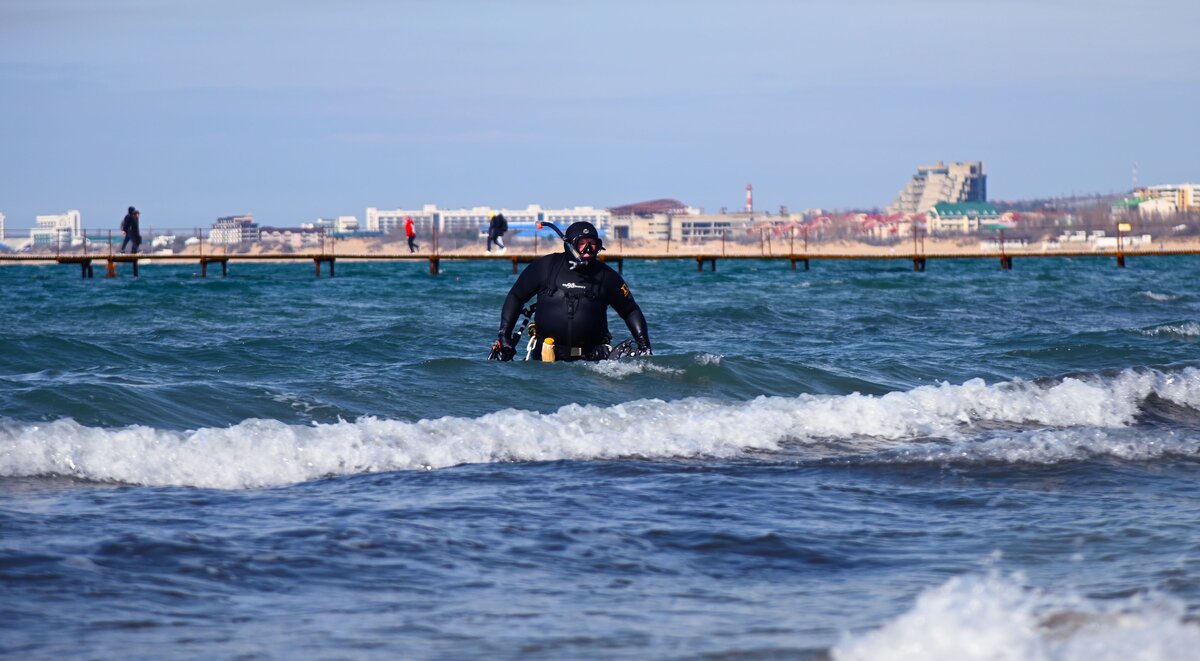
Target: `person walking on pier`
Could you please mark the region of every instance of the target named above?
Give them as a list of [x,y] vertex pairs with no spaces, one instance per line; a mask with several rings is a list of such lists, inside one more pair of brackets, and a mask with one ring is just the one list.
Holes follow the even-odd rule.
[[121,224],[121,230],[124,234],[124,238],[119,252],[124,253],[127,245],[132,243],[132,248],[131,252],[135,255],[138,251],[143,238],[140,233],[139,221],[140,213],[135,207],[130,206],[126,215]]
[[415,243],[415,236],[416,236],[413,219],[409,216],[405,216],[405,222],[404,226],[409,248],[411,253],[415,253],[419,247]]
[[501,212],[492,217],[489,224],[488,233],[487,246],[485,252],[489,254],[492,252],[492,248],[493,242],[498,248],[498,253],[503,255],[506,249],[502,239],[508,228],[507,221]]

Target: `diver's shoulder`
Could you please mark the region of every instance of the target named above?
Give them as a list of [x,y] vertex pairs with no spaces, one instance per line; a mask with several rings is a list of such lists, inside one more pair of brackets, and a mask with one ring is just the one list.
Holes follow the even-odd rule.
[[542,266],[547,266],[557,264],[565,259],[565,253],[551,253],[537,258],[531,262],[531,265]]
[[597,262],[599,268],[599,272],[605,277],[613,277],[623,281],[623,278],[618,271],[608,264],[607,262],[601,260]]

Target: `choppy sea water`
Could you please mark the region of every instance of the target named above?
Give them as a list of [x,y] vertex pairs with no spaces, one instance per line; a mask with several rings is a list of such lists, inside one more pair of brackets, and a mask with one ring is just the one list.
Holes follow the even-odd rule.
[[444,263],[444,275],[431,277],[423,264],[339,263],[337,278],[314,279],[310,264],[231,265],[229,278],[200,278],[195,266],[144,266],[141,278],[83,280],[68,266],[0,267],[0,655],[17,657],[328,658],[1126,659],[1191,658],[1200,644],[1200,293],[1200,258],[1146,258],[1119,269],[1106,259],[1020,259],[1011,273],[989,261],[935,261],[921,274],[905,262],[815,263],[808,273],[779,262],[718,262],[718,272],[696,273],[693,262],[629,262],[624,273],[645,312],[658,356],[600,365],[484,361],[512,275],[502,263]]

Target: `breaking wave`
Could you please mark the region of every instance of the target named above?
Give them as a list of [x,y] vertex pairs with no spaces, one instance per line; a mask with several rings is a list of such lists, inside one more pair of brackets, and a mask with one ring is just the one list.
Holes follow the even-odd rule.
[[1200,409],[1200,369],[1188,367],[1179,370],[1129,369],[1112,374],[989,384],[978,378],[958,385],[945,383],[877,396],[859,394],[756,398],[742,403],[692,398],[669,402],[649,398],[606,407],[571,404],[551,414],[509,409],[474,418],[448,417],[411,422],[366,418],[329,424],[291,425],[274,420],[250,419],[228,428],[206,428],[182,432],[135,426],[117,429],[88,427],[66,419],[43,424],[0,422],[0,476],[66,476],[93,481],[235,489],[291,484],[331,476],[497,462],[647,458],[697,458],[782,453],[788,461],[971,462],[1053,463],[1104,456],[1141,461],[1166,456],[1200,457],[1200,439],[1176,432],[1131,427],[1146,409],[1165,407],[1194,416]]
[[931,661],[1011,660],[1112,661],[1137,658],[1147,660],[1191,658],[1200,644],[1200,627],[1188,618],[1184,602],[1163,595],[1143,594],[1112,601],[1097,601],[1074,595],[1056,596],[1025,587],[1020,576],[1005,577],[994,575],[957,577],[920,595],[912,609],[876,630],[856,637],[847,636],[830,652],[834,661],[910,660]]
[[1177,295],[1163,294],[1147,290],[1147,291],[1138,292],[1143,296],[1152,300],[1162,302],[1167,302],[1177,300],[1181,297]]
[[1149,336],[1165,336],[1189,338],[1200,337],[1200,323],[1191,322],[1176,324],[1169,324],[1157,326],[1142,331],[1143,334]]

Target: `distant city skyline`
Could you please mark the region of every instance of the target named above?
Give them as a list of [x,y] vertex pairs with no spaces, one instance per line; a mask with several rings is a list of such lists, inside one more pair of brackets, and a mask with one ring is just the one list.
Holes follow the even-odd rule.
[[264,224],[282,226],[380,208],[446,207],[613,206],[667,196],[711,212],[742,207],[746,183],[754,184],[755,208],[885,208],[920,166],[941,161],[985,161],[989,199],[1010,200],[1129,190],[1135,162],[1140,186],[1200,180],[1200,136],[1191,117],[1200,100],[1199,5],[1185,0],[1008,2],[925,0],[686,2],[387,2],[372,0],[332,3],[129,0],[8,0],[0,6],[0,207],[8,234],[29,230],[36,215],[81,210],[86,226],[117,225],[129,204],[140,208],[146,224],[176,227],[209,225],[216,217],[249,212]]

